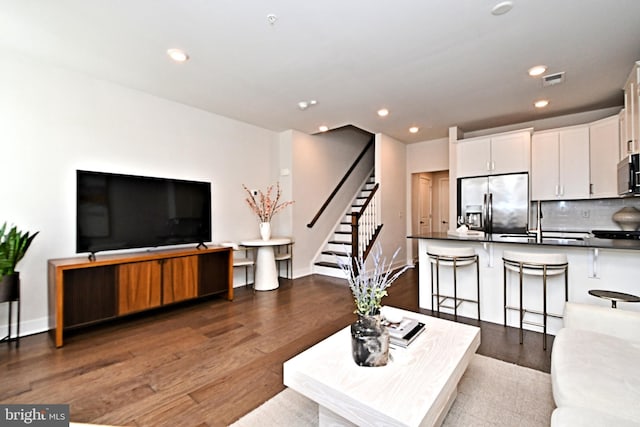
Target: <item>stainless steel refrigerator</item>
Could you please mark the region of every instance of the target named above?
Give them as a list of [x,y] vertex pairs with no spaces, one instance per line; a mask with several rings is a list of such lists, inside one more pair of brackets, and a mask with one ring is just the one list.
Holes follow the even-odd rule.
[[528,173],[509,174],[464,178],[458,178],[457,182],[458,196],[457,205],[458,225],[466,224],[470,229],[481,230],[487,233],[527,233],[529,216],[529,190]]

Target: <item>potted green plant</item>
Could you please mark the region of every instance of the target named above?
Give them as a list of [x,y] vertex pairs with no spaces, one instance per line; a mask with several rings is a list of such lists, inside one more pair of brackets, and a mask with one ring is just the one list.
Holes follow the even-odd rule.
[[351,325],[352,345],[352,354],[355,362],[361,366],[384,366],[388,363],[389,334],[382,322],[380,311],[382,298],[388,295],[387,290],[396,279],[410,267],[405,266],[393,272],[392,267],[400,248],[396,250],[391,260],[388,264],[382,254],[381,244],[377,243],[372,253],[373,263],[373,269],[368,272],[365,260],[360,256],[351,258],[348,263],[336,256],[338,264],[346,275],[355,303],[355,312],[358,316],[358,320]]
[[23,258],[34,239],[39,232],[32,234],[18,230],[16,225],[7,230],[7,223],[5,222],[0,229],[0,302],[16,300],[19,296],[19,272],[16,271],[16,267],[19,261]]

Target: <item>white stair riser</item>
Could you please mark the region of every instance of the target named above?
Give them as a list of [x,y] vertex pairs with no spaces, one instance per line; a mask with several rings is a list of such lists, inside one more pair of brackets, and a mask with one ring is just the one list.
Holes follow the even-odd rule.
[[332,277],[341,278],[346,279],[346,277],[342,270],[333,268],[315,265],[314,265],[313,269],[315,274],[320,274]]
[[338,256],[326,254],[321,254],[320,258],[316,261],[322,262],[323,260],[324,262],[337,263],[337,258],[339,258],[344,262],[349,262],[350,258],[351,257],[345,256]]
[[344,244],[337,244],[331,243],[326,246],[325,250],[329,251],[340,252],[345,252],[350,253],[351,251],[351,246],[347,244],[343,245]]

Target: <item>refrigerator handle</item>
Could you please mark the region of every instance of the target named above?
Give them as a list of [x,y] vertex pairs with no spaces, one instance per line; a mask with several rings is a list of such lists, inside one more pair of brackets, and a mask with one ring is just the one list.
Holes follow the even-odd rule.
[[493,214],[492,209],[493,197],[492,192],[488,194],[487,216],[487,232],[491,234],[493,232],[492,227],[493,217],[492,219]]
[[482,219],[482,229],[486,234],[488,231],[488,194],[484,192],[483,196],[482,213],[483,218]]

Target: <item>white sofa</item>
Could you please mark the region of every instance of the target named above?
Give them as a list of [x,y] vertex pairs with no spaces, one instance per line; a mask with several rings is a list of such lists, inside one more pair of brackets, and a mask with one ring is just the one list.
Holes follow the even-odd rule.
[[551,427],[578,426],[611,426],[622,427],[640,426],[640,312],[567,302],[564,314],[564,327],[559,331],[554,340],[551,361],[551,371],[553,395],[557,408],[552,412]]

